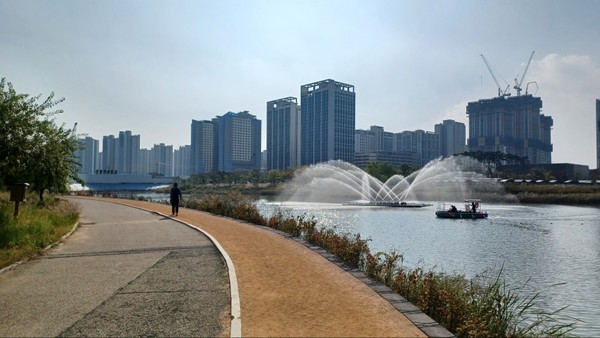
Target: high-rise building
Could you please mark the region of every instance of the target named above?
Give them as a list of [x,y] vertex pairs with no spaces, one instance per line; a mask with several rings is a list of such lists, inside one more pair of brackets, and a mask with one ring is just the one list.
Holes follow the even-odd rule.
[[435,124],[435,133],[439,135],[440,155],[443,157],[448,157],[457,154],[464,153],[466,150],[466,128],[464,123],[453,121],[455,120],[445,120],[440,124]]
[[191,167],[190,163],[191,147],[189,144],[184,146],[180,146],[178,149],[174,149],[173,158],[174,166],[173,171],[173,175],[177,177],[186,177],[190,176],[190,171]]
[[140,173],[139,167],[140,141],[140,135],[132,135],[132,131],[119,131],[119,137],[116,138],[112,135],[104,136],[102,144],[102,165],[101,169],[106,173],[131,174],[135,174]]
[[151,164],[151,150],[147,149],[140,149],[138,160],[138,169],[141,175],[142,174],[148,174],[153,172],[156,170],[156,166]]
[[[430,131],[417,130],[415,131],[404,131],[395,135],[394,151],[399,152],[404,154],[404,158],[408,159],[412,158],[414,161],[411,166],[420,168],[426,165],[427,163],[440,157],[439,135]],[[409,156],[410,152],[414,155]]]
[[102,145],[102,164],[101,169],[105,172],[111,172],[116,170],[116,140],[113,134],[107,136],[103,136]]
[[222,116],[218,116],[212,120],[216,131],[216,156],[217,170],[224,172],[231,172],[243,170],[260,170],[261,166],[261,121],[247,111],[237,113],[229,112]]
[[154,167],[152,171],[153,173],[169,177],[173,176],[173,145],[166,145],[163,143],[154,145],[150,152],[150,165]]
[[297,103],[297,98],[293,97],[284,98],[267,102],[267,136],[266,140],[267,144],[267,170],[281,170],[298,167],[300,162],[300,109]]
[[379,126],[371,126],[369,130],[363,130],[357,129],[355,132],[355,156],[354,165],[361,167],[366,167],[369,163],[374,162],[387,163],[393,166],[400,166],[406,158],[401,154],[395,151],[393,145],[394,137],[393,133],[384,131],[384,128]]
[[596,169],[600,170],[600,99],[596,99],[596,136],[597,156],[597,165]]
[[494,152],[498,151],[520,156],[527,157],[529,164],[540,164],[551,163],[551,154],[553,149],[550,136],[553,123],[552,117],[541,115],[542,99],[529,95],[522,95],[513,97],[500,97],[480,100],[476,102],[469,102],[467,106],[467,113],[469,117],[469,130],[468,147],[470,151]]
[[99,141],[94,139],[90,137],[86,137],[78,140],[81,146],[81,149],[76,150],[75,154],[81,166],[79,172],[85,174],[91,174],[95,173],[96,169],[99,169]]
[[192,120],[191,129],[191,139],[189,161],[190,165],[189,174],[201,174],[213,171],[216,167],[215,156],[216,148],[215,141],[216,137],[214,124],[210,121],[202,121]]
[[350,163],[354,163],[355,149],[355,91],[354,86],[329,79],[301,86],[301,164],[306,165],[333,160],[342,160]]
[[370,130],[357,129],[355,132],[355,154],[362,153],[367,153],[373,151],[374,135]]
[[369,130],[363,130],[357,129],[355,132],[355,153],[360,153],[378,151],[385,151],[389,152],[393,151],[393,133],[384,131],[384,128],[379,126],[371,126]]

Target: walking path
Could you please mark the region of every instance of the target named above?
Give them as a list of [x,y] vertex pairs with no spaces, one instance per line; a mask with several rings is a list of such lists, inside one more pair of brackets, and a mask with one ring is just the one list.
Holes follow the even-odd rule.
[[141,210],[112,203],[77,199],[82,207],[81,225],[65,242],[51,249],[38,259],[30,261],[0,275],[0,336],[23,337],[60,336],[209,336],[228,335],[230,322],[229,281],[225,264],[212,242],[204,235],[184,225],[167,218]]
[[[346,270],[298,242],[265,228],[189,209],[180,209],[178,220],[197,227],[211,235],[224,249],[234,263],[241,304],[241,335],[246,336],[379,336],[424,337],[425,333],[381,295],[394,300],[394,306],[414,310],[407,315],[431,336],[452,336],[448,332],[396,295],[388,294],[384,286],[379,294],[373,290],[382,286],[369,287],[369,282],[362,274]],[[125,280],[136,280],[150,270],[169,250],[144,253],[138,260],[147,262],[126,274],[113,272],[111,276],[104,276],[102,280],[120,279],[124,283],[134,284]],[[114,286],[109,290],[94,291],[97,297],[83,312],[95,314],[85,322],[93,326],[96,320],[110,314],[119,304],[101,311],[97,309],[119,296],[122,291],[114,292]],[[161,239],[164,235],[156,233],[154,227],[151,232],[140,225],[135,231],[139,233],[150,232],[152,239],[159,242],[147,243],[147,248],[179,246],[175,252],[187,252],[194,247],[205,247],[194,238],[202,236],[188,234],[171,244],[162,243]],[[103,202],[77,198],[84,207],[84,216],[88,211],[85,203],[108,204],[113,202],[164,214],[170,214],[170,206],[146,202],[116,199],[99,199]],[[200,293],[195,288],[208,288],[218,298],[229,286],[218,280],[212,289],[199,278],[193,287],[188,285],[184,289]],[[76,331],[77,327],[86,325],[70,324],[68,331],[36,331],[48,335],[63,333],[78,335],[102,335],[106,333],[95,331]],[[126,255],[113,257],[111,265],[127,266]],[[221,318],[219,335],[229,335],[231,328]],[[175,228],[172,221],[165,217],[155,222],[162,222],[162,228]],[[0,296],[4,297],[5,293],[6,276],[0,276]],[[92,236],[83,234],[84,226],[66,242],[65,247],[78,236]],[[152,304],[154,300],[149,300],[137,306],[141,312]],[[110,331],[115,335],[141,335],[128,331]],[[23,335],[4,330],[5,326],[0,326],[0,335]],[[114,232],[111,240],[125,238],[121,233]],[[187,335],[165,330],[162,335]],[[0,301],[0,306],[5,309],[11,305]],[[96,242],[99,236],[94,235],[87,240]],[[226,266],[215,269],[226,274]],[[202,303],[200,311],[204,312],[204,303],[199,299],[193,300]],[[180,277],[172,277],[172,283],[177,283]],[[74,298],[82,296],[83,292],[73,294]],[[151,214],[146,214],[150,219],[159,217]],[[224,305],[220,303],[216,307],[222,311]],[[211,245],[213,256],[218,252]],[[225,310],[232,311],[228,303]],[[130,240],[122,239],[123,245]],[[216,335],[212,333],[195,335]],[[126,289],[120,285],[119,290]]]

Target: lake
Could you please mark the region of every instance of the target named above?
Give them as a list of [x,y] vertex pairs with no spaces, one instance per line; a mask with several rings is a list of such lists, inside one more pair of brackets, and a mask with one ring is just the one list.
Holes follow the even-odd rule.
[[290,202],[278,203],[261,200],[256,203],[266,217],[278,209],[290,215],[305,215],[314,217],[321,226],[332,227],[343,233],[361,234],[361,238],[370,238],[369,246],[372,252],[396,250],[404,255],[404,262],[408,267],[423,266],[441,272],[464,274],[468,279],[489,269],[499,270],[502,266],[504,279],[512,286],[521,286],[527,282],[524,290],[541,293],[538,304],[549,311],[569,305],[561,314],[583,321],[577,324],[573,333],[580,336],[600,336],[600,236],[600,208],[550,205],[482,205],[482,210],[488,212],[490,218],[481,220],[463,220],[439,219],[435,217],[436,206],[421,208],[360,207],[335,204]]

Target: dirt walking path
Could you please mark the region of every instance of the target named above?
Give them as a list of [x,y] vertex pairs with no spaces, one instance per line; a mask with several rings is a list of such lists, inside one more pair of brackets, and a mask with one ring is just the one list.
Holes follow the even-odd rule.
[[[196,226],[211,234],[223,247],[232,259],[237,273],[241,305],[242,336],[367,336],[426,337],[424,333],[382,297],[352,275],[301,244],[260,227],[194,210],[180,209],[178,219]],[[120,199],[107,199],[103,200],[137,207],[170,215],[170,206],[154,203]]]

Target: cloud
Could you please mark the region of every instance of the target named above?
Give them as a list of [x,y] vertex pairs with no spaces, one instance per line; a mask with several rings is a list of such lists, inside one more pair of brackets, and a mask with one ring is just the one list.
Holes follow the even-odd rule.
[[535,81],[539,88],[536,94],[534,85],[529,85],[530,93],[542,98],[543,104],[543,113],[552,117],[554,121],[552,136],[554,146],[553,163],[571,162],[590,165],[591,168],[595,168],[596,149],[595,144],[595,100],[600,98],[600,66],[590,55],[570,55],[548,54],[541,59],[533,61],[525,82]]
[[[524,95],[526,88],[528,93],[541,98],[543,102],[542,114],[553,117],[552,142],[554,146],[552,158],[552,163],[561,163],[565,162],[588,165],[592,168],[596,168],[595,100],[600,98],[600,65],[590,55],[569,55],[549,54],[538,60],[533,60],[522,86]],[[468,117],[466,113],[466,107],[469,101],[465,100],[443,110],[438,120],[450,119],[465,123],[468,131]]]

